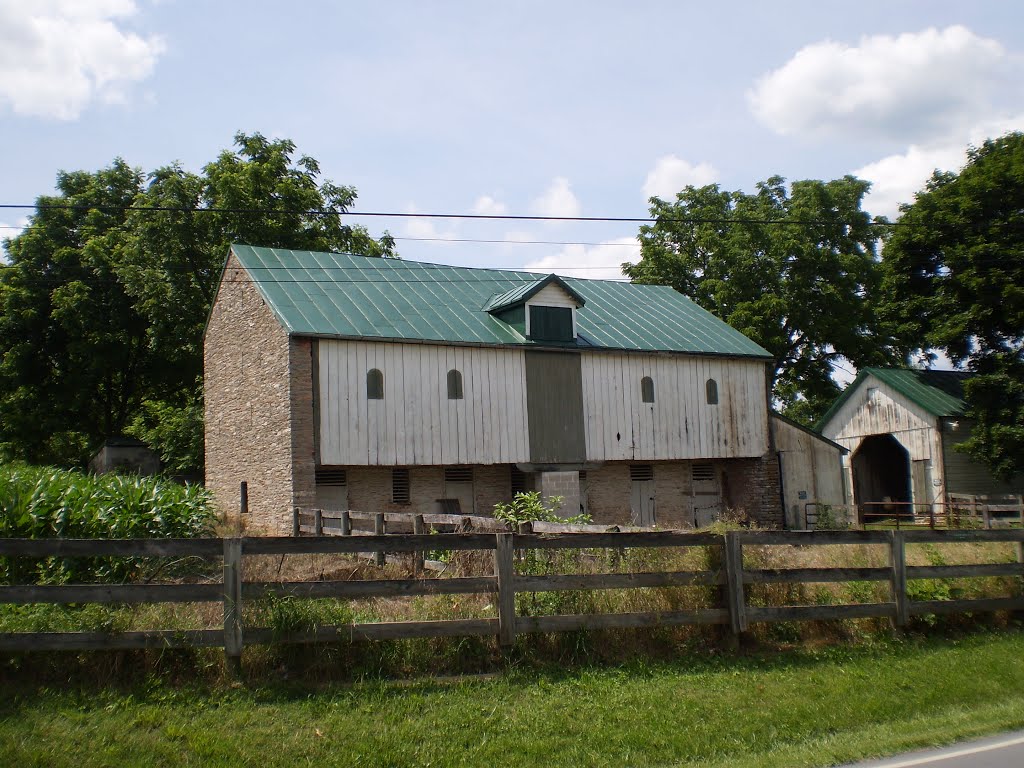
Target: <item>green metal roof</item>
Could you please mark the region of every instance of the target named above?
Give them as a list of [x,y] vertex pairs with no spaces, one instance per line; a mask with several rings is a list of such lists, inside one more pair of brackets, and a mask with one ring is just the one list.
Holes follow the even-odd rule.
[[[363,338],[493,345],[544,345],[524,338],[514,328],[485,311],[495,298],[519,288],[533,285],[546,276],[534,273],[444,266],[436,264],[344,254],[287,250],[233,244],[232,251],[249,274],[283,327],[292,335],[346,338]],[[577,310],[578,346],[625,350],[666,351],[768,358],[770,353],[672,288],[612,281],[560,278],[586,305]]]
[[546,286],[553,283],[560,287],[581,306],[585,306],[585,300],[569,285],[559,275],[551,274],[531,282],[517,285],[508,291],[493,298],[489,301],[485,308],[488,312],[496,312],[515,307],[526,302]]
[[864,368],[826,412],[816,427],[820,431],[868,376],[873,376],[889,386],[932,415],[940,417],[962,415],[965,406],[963,388],[963,382],[973,374],[968,372],[906,369],[874,368]]

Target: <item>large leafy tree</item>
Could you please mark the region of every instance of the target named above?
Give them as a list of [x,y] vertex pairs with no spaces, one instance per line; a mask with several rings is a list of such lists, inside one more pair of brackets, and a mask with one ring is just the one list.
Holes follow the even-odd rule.
[[911,205],[907,205],[884,250],[885,281],[887,313],[898,326],[901,334],[918,348],[943,350],[955,363],[965,364],[979,374],[966,385],[966,399],[976,427],[963,447],[1004,479],[1024,470],[1024,134],[1012,133],[969,150],[967,165],[958,173],[936,172]]
[[818,418],[840,392],[832,377],[834,364],[843,357],[857,366],[888,363],[900,356],[892,337],[884,330],[874,310],[881,279],[878,255],[880,228],[860,206],[869,184],[849,176],[834,181],[796,181],[789,187],[777,176],[758,184],[755,194],[725,191],[716,185],[684,188],[672,202],[652,197],[649,208],[656,223],[640,227],[641,261],[624,266],[627,275],[637,282],[669,284],[747,335],[771,353],[775,361],[771,378],[772,394],[790,416],[809,424]]
[[239,133],[233,150],[224,151],[198,175],[173,164],[144,175],[119,160],[97,172],[59,173],[56,196],[38,198],[39,208],[23,233],[7,242],[10,263],[0,274],[0,454],[37,462],[80,464],[104,438],[130,431],[155,443],[172,469],[195,469],[201,459],[201,414],[202,331],[228,247],[233,241],[288,248],[346,251],[371,256],[394,256],[394,241],[388,234],[374,240],[364,228],[345,225],[340,217],[356,200],[356,190],[323,180],[315,159],[296,156],[293,142]]

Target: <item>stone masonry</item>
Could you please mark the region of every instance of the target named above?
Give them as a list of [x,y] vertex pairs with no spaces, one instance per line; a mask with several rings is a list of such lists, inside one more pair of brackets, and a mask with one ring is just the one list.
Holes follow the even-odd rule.
[[245,525],[270,533],[290,532],[292,506],[312,506],[314,495],[312,365],[309,339],[290,339],[234,256],[230,256],[206,332],[204,351],[204,388],[206,444],[206,485],[213,493],[220,511],[229,519],[238,519],[240,482],[247,481],[250,515]]

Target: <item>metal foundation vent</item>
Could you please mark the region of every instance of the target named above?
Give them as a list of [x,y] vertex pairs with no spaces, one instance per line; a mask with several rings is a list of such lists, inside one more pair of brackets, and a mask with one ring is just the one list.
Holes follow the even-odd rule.
[[648,481],[653,480],[653,466],[649,464],[638,464],[634,465],[630,465],[630,481]]
[[315,484],[318,486],[333,486],[335,487],[347,485],[347,477],[345,468],[338,468],[320,467],[315,470]]
[[393,469],[392,474],[392,501],[395,503],[410,503],[410,485],[409,470],[405,468]]
[[473,478],[473,469],[470,465],[465,467],[449,467],[444,469],[444,479],[446,483],[463,483],[472,482]]
[[578,476],[579,474],[579,482],[581,483],[585,483],[587,479],[587,472],[585,471],[579,471]]
[[714,468],[713,464],[703,463],[693,464],[691,468],[692,474],[692,480],[695,482],[701,482],[712,481],[715,479]]

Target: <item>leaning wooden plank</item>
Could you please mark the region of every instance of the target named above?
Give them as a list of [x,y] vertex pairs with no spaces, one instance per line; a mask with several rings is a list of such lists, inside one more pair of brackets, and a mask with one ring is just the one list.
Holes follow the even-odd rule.
[[92,585],[50,585],[0,586],[0,603],[22,604],[37,603],[122,603],[129,604],[187,602],[215,602],[221,600],[222,588],[220,584],[134,584],[116,585],[96,584]]
[[1019,563],[1007,563],[931,566],[910,566],[906,567],[908,580],[915,579],[1008,576],[1024,576],[1024,567]]
[[619,532],[618,527],[613,525],[571,524],[556,523],[540,521],[534,521],[531,523],[533,532],[538,534],[545,533],[602,533]]
[[998,530],[935,530],[905,531],[905,542],[909,544],[924,543],[968,543],[991,542],[1013,542],[1024,541],[1024,529],[1002,529]]
[[269,628],[245,628],[245,645],[284,643],[345,643],[357,640],[375,640],[462,636],[495,636],[498,632],[498,619],[459,619],[448,620],[368,623],[319,627],[305,631],[282,633]]
[[545,575],[541,576],[516,576],[515,581],[516,592],[539,592],[569,590],[623,589],[653,587],[675,587],[699,585],[725,584],[725,576],[723,572],[700,571],[688,572],[621,573]]
[[886,567],[878,568],[803,568],[744,570],[743,583],[819,583],[861,581],[882,581],[889,580],[891,576],[891,569]]
[[860,531],[856,530],[842,531],[741,531],[736,533],[742,543],[752,545],[828,545],[851,544],[887,544],[889,540],[886,531]]
[[600,548],[669,547],[706,546],[721,546],[724,540],[720,534],[662,532],[625,533],[591,533],[564,535],[515,534],[514,545],[515,549],[567,549]]
[[411,534],[354,536],[349,537],[297,538],[287,537],[250,537],[244,539],[244,552],[251,555],[260,554],[270,555],[326,553],[352,553],[382,548],[390,552],[412,552],[418,549],[437,550],[493,550],[495,546],[495,536],[491,534],[465,534],[453,535],[429,534],[419,535]]
[[872,617],[896,617],[896,607],[894,603],[866,603],[860,604],[800,606],[756,607],[746,606],[747,622],[798,621],[805,620],[839,620]]
[[268,596],[310,598],[358,598],[480,593],[493,592],[498,588],[494,576],[441,579],[363,580],[341,581],[281,582],[245,582],[242,586],[243,599],[256,599]]
[[155,630],[114,633],[92,632],[58,632],[0,633],[0,651],[73,650],[94,650],[197,647],[223,647],[224,634],[221,629],[211,630]]
[[1007,598],[992,598],[971,600],[927,601],[915,601],[910,603],[910,615],[971,612],[1015,611],[1024,609],[1024,597],[1009,597]]
[[1,538],[0,543],[0,555],[35,557],[114,556],[139,556],[172,557],[188,556],[221,557],[223,548],[222,539],[217,538],[203,539],[41,539]]
[[521,633],[526,632],[547,632],[570,631],[585,629],[611,629],[641,627],[672,626],[698,624],[728,624],[729,618],[728,611],[723,609],[701,609],[703,610],[602,614],[561,615],[521,617],[517,617],[517,631]]

